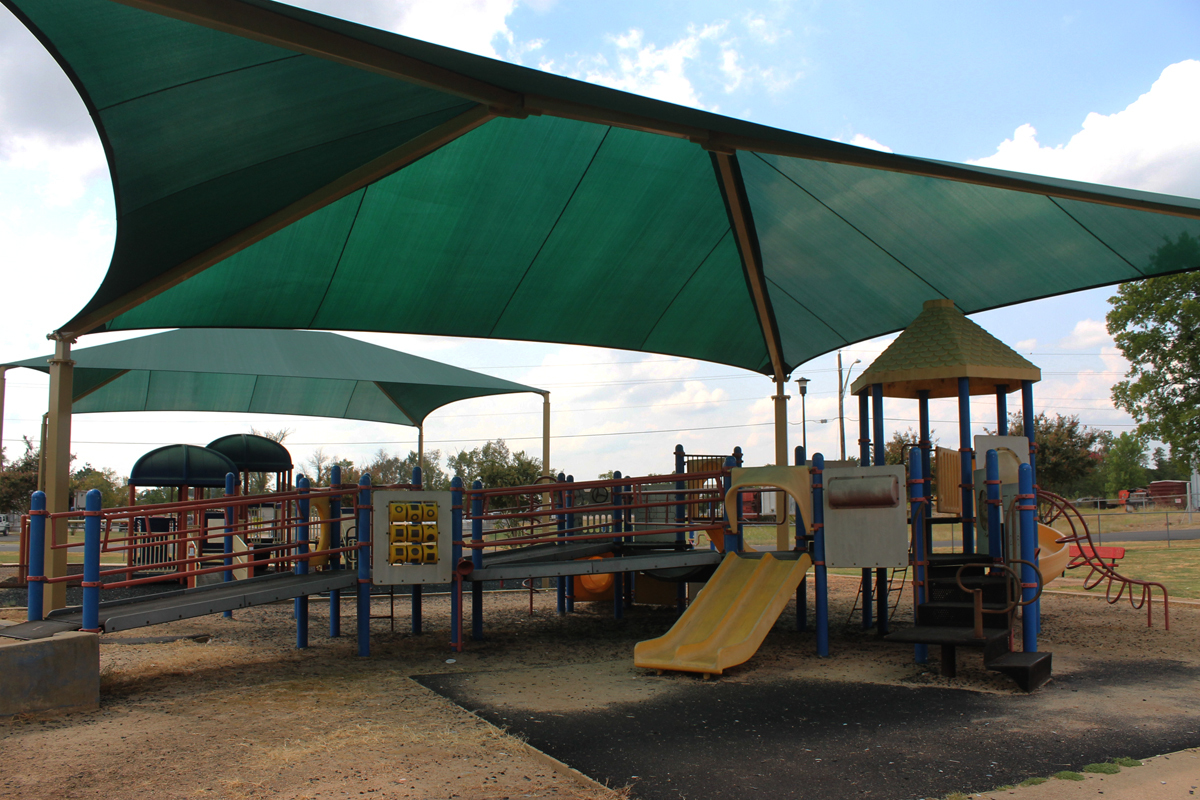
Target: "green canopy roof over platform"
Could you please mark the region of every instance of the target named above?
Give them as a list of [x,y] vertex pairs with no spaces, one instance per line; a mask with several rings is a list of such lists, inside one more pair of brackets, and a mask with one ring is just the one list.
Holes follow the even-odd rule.
[[163,327],[244,327],[387,331],[584,344],[701,358],[784,377],[794,366],[845,344],[902,329],[927,300],[950,297],[964,313],[1200,266],[1158,256],[1164,241],[1200,235],[1200,201],[1037,177],[872,151],[706,113],[503,63],[262,0],[3,0],[43,42],[75,83],[97,126],[113,176],[118,227],[111,267],[95,296],[59,333]]
[[[326,332],[245,329],[239,330],[179,330],[74,350],[73,412],[166,411],[246,412],[343,418],[420,426],[429,413],[446,404],[473,397],[525,392],[544,393],[534,388]],[[49,355],[1,365],[49,371]]]

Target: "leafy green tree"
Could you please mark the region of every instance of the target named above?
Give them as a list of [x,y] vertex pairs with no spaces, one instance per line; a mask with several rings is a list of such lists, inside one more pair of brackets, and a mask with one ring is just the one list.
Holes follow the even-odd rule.
[[71,475],[70,485],[73,492],[97,489],[101,492],[102,508],[109,508],[128,505],[128,490],[127,479],[123,478],[110,468],[95,468],[90,463],[86,463]]
[[1119,491],[1142,486],[1147,482],[1146,453],[1147,442],[1144,436],[1136,432],[1124,432],[1115,437],[1105,453],[1103,470],[1105,479],[1105,492],[1108,497],[1116,497]]
[[[1113,403],[1131,414],[1138,423],[1138,434],[1167,443],[1173,456],[1192,466],[1200,461],[1200,271],[1169,274],[1120,285],[1117,294],[1110,299],[1111,308],[1106,318],[1108,331],[1131,366],[1126,377],[1112,388]],[[1174,241],[1167,239],[1149,260],[1149,271],[1158,273],[1200,269],[1200,240],[1184,232]]]
[[[371,474],[373,483],[390,484],[398,484],[409,483],[412,479],[413,470],[418,464],[418,453],[412,450],[405,456],[389,453],[381,448],[374,456],[372,461],[363,466],[362,470]],[[425,451],[422,485],[425,489],[437,491],[450,489],[450,477],[442,467],[443,455],[438,449]]]
[[1190,471],[1187,465],[1169,456],[1165,448],[1159,446],[1154,449],[1152,457],[1153,465],[1150,469],[1148,480],[1152,481],[1161,480],[1188,480],[1190,476]]
[[[480,479],[485,487],[492,488],[532,485],[541,477],[542,467],[540,459],[530,456],[522,450],[512,454],[504,440],[497,439],[472,450],[462,451],[448,458],[447,463],[450,474],[460,476],[468,488],[475,479]],[[493,507],[506,507],[512,504],[507,502],[502,503],[493,501]]]
[[[1039,488],[1070,497],[1079,490],[1080,485],[1095,474],[1103,458],[1100,448],[1105,442],[1105,432],[1083,425],[1076,414],[1066,416],[1056,413],[1052,420],[1043,412],[1036,416],[1034,422],[1035,441],[1037,445],[1036,464],[1036,477]],[[1010,414],[1009,435],[1018,436],[1026,435],[1021,412]]]
[[15,461],[7,462],[4,470],[0,472],[0,514],[12,511],[27,513],[30,506],[30,496],[37,488],[39,450],[28,437],[24,437],[25,453]]

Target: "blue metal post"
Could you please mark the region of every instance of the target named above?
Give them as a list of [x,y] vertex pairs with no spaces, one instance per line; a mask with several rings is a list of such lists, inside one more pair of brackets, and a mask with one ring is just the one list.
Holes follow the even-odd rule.
[[[341,526],[340,518],[342,514],[340,495],[333,495],[330,499],[329,507],[330,511],[330,548],[336,552],[342,547]],[[331,638],[340,637],[340,614],[341,606],[340,589],[331,589],[330,594],[330,613],[329,634]],[[330,571],[338,571],[342,570],[341,553],[335,552],[330,555],[328,563]],[[341,467],[335,464],[331,467],[330,480],[331,487],[338,487],[341,483]]]
[[[739,490],[736,494],[736,516],[737,551],[741,553],[744,549],[744,493]],[[742,468],[743,458],[742,450],[740,446],[736,446],[733,451],[733,456],[735,460],[735,467]],[[786,503],[782,508],[778,509],[777,513],[781,513],[786,506]]]
[[[483,640],[483,596],[482,591],[484,582],[476,581],[472,583],[472,638],[477,641]],[[471,504],[471,539],[473,543],[481,543],[483,539],[483,526],[482,513],[483,505],[482,494],[473,494]],[[472,548],[471,560],[474,569],[481,569],[483,565],[483,551],[479,548]],[[472,485],[472,489],[481,490],[483,486],[481,480],[475,480]]]
[[[297,488],[300,494],[298,504],[299,523],[297,527],[298,535],[298,557],[294,570],[295,575],[308,574],[308,560],[304,557],[308,555],[310,501],[305,497],[310,487],[309,479],[305,476],[300,476],[297,481]],[[301,649],[308,647],[308,595],[302,595],[294,599],[294,614],[296,621],[296,648]]]
[[[918,390],[920,443],[924,492],[923,496],[927,499],[928,503],[932,503],[933,492],[931,467],[932,461],[932,449],[929,404],[930,390]],[[932,506],[925,515],[925,527],[923,533],[925,544],[925,550],[927,557],[932,551],[932,525],[930,521]]]
[[366,657],[370,655],[370,603],[372,542],[371,525],[371,476],[365,473],[360,479],[356,507],[356,523],[358,550],[357,555],[358,570],[356,620],[359,657]]
[[971,423],[969,377],[959,377],[958,384],[961,474],[962,534],[964,554],[973,554],[975,550],[973,464],[973,450],[971,436]]
[[82,631],[100,633],[99,619],[100,569],[101,509],[102,505],[101,492],[95,488],[86,493],[85,512],[85,523],[84,560],[82,587],[83,591],[82,618]]
[[[675,460],[675,474],[681,477],[675,483],[676,494],[675,517],[675,523],[681,529],[676,532],[677,548],[682,549],[686,539],[686,534],[682,529],[686,520],[686,507],[684,503],[686,486],[686,481],[681,478],[685,474],[685,452],[682,444],[677,444],[674,452]],[[687,586],[686,582],[680,581],[677,585],[677,610],[681,613],[686,609],[686,600]]]
[[995,564],[1001,565],[1005,564],[1001,532],[1001,489],[999,477],[998,457],[997,450],[989,449],[985,456],[985,476],[988,506],[987,511],[989,554]]
[[[860,414],[860,467],[868,467],[873,465],[871,433],[871,415],[872,393],[871,388],[866,388],[859,394]],[[862,629],[866,630],[872,627],[873,623],[872,590],[872,574],[870,569],[861,569],[860,587],[862,602]],[[882,422],[879,429],[882,430]]]
[[[421,635],[423,631],[423,585],[413,583],[410,587],[410,598],[411,630],[413,635]],[[411,483],[417,492],[423,489],[423,477],[420,465],[413,467]]]
[[47,517],[45,492],[34,491],[31,498],[29,556],[29,563],[27,579],[27,620],[31,622],[43,620],[43,609],[45,570],[45,538]]
[[[1021,559],[1031,564],[1035,562],[1036,538],[1036,499],[1034,494],[1033,473],[1029,465],[1023,464],[1019,467],[1019,507]],[[1037,652],[1037,636],[1040,623],[1040,602],[1033,602],[1022,610],[1023,651],[1028,652]],[[1021,572],[1022,599],[1027,602],[1035,596],[1037,584],[1034,570],[1027,564],[1022,564]]]
[[[875,444],[875,466],[882,466],[886,465],[886,444],[884,440],[883,385],[878,383],[872,385],[874,434]],[[886,635],[888,631],[888,581],[886,568],[878,568],[875,572],[876,588],[875,586],[877,629],[880,635]],[[864,607],[867,601],[864,596]]]
[[[458,573],[458,565],[462,559],[463,517],[463,483],[461,477],[455,476],[451,482],[452,504],[452,537],[451,558],[455,573],[454,584],[450,592],[451,602],[451,647],[453,651],[462,652],[462,608],[461,577]],[[481,489],[483,483],[476,481]]]
[[997,415],[997,434],[1001,436],[1008,436],[1008,424],[1007,401],[1008,385],[1004,384],[996,384],[996,391]]
[[[551,493],[552,501],[558,512],[555,516],[556,520],[556,528],[560,538],[565,536],[566,523],[565,508],[565,497],[561,488]],[[566,614],[566,602],[567,588],[566,583],[569,577],[560,575],[556,580],[557,613],[561,616]],[[565,482],[565,476],[562,472],[557,475],[557,481],[560,486]]]
[[[565,505],[568,510],[567,517],[567,526],[568,530],[575,530],[575,515],[570,511],[573,507],[573,490],[569,486],[565,494]],[[567,613],[574,613],[574,576],[568,576],[567,579],[569,588],[567,593],[566,602]],[[566,479],[568,484],[574,484],[574,479],[572,475],[568,475]]]
[[[621,506],[622,487],[616,485],[612,487],[611,498],[611,503],[614,507],[611,515],[612,521],[613,543],[619,547],[622,540],[621,533],[623,529],[623,516]],[[624,604],[624,573],[616,572],[613,576],[613,601],[614,619],[619,620],[623,618]],[[620,480],[622,476],[621,471],[614,471],[613,480]]]
[[[914,579],[917,590],[914,611],[914,620],[919,624],[919,606],[926,601],[927,595],[926,581],[928,558],[925,537],[925,527],[926,499],[924,491],[923,454],[916,450],[910,450],[909,476],[911,483],[911,517],[914,564]],[[914,656],[916,663],[925,664],[928,660],[928,644],[916,644],[914,648]]]
[[[807,576],[804,575],[797,590],[796,601],[797,614],[796,625],[796,631],[807,631]],[[795,502],[794,506],[795,524],[795,547],[798,552],[804,553],[808,552],[807,535],[807,524],[802,515],[801,508],[799,502]],[[806,455],[804,446],[795,446],[794,451],[794,462],[796,466],[804,466],[806,462]]]
[[[223,548],[224,558],[223,563],[226,568],[222,574],[223,582],[228,582],[234,579],[232,568],[233,562],[233,528],[235,517],[235,508],[228,505],[225,509],[225,519]],[[226,473],[224,490],[226,498],[235,495],[237,490],[237,479],[233,472]],[[223,618],[233,618],[233,611],[224,611]]]
[[826,658],[829,654],[828,585],[825,561],[825,544],[823,526],[823,476],[824,457],[818,452],[812,458],[813,528],[813,558],[815,578],[815,606],[817,645],[818,656]]
[[[739,551],[736,528],[738,513],[731,515],[727,503],[723,503],[724,520],[726,524],[724,538],[724,551],[726,556]],[[722,476],[722,499],[726,497],[732,485],[732,478],[730,473],[726,471]],[[732,455],[725,458],[724,467],[728,470],[736,466],[736,459]]]
[[[1032,492],[1036,495],[1038,490],[1037,469],[1037,446],[1035,437],[1036,429],[1036,418],[1034,412],[1033,387],[1033,381],[1025,380],[1022,384],[1022,404],[1024,424],[1024,431],[1029,443],[1029,463],[1031,475]],[[1029,607],[1034,609],[1032,616],[1036,625],[1036,630],[1040,633],[1040,598],[1033,606]],[[1024,619],[1028,618],[1028,608],[1023,613],[1027,615]]]

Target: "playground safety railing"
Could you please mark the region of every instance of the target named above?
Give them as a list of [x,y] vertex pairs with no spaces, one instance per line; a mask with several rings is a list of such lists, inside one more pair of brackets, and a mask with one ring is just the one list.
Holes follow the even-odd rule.
[[1130,578],[1117,572],[1114,566],[1099,556],[1084,517],[1074,505],[1057,494],[1043,490],[1038,490],[1040,523],[1050,526],[1061,520],[1069,526],[1070,531],[1059,538],[1057,542],[1077,545],[1082,556],[1068,568],[1089,567],[1089,572],[1084,581],[1084,590],[1090,590],[1105,582],[1105,599],[1110,604],[1115,604],[1123,597],[1127,597],[1132,608],[1139,610],[1146,607],[1148,626],[1152,626],[1153,591],[1156,587],[1162,594],[1165,630],[1169,630],[1169,600],[1167,588],[1161,583]]

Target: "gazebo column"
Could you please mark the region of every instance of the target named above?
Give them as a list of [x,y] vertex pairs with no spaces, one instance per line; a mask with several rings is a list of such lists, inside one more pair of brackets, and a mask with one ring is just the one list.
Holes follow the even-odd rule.
[[[930,390],[918,390],[919,429],[922,470],[925,489],[923,496],[927,499],[927,504],[931,504],[934,490],[931,467],[932,460],[931,455],[932,446],[931,439],[929,402],[930,396]],[[927,560],[932,551],[932,505],[928,505],[924,523],[925,553]]]
[[[884,435],[883,396],[883,383],[874,383],[872,387],[873,415],[875,466],[884,466],[886,462],[886,444]],[[877,568],[875,572],[876,588],[875,586],[877,626],[880,635],[888,633],[888,581],[886,568]],[[864,608],[867,604],[867,597],[864,595]]]
[[973,476],[972,461],[973,451],[971,437],[970,390],[969,377],[958,377],[958,384],[961,475],[961,505],[963,554],[974,554]]
[[[870,466],[872,462],[871,453],[870,414],[871,400],[869,389],[863,389],[859,395],[859,428],[860,432],[859,443],[860,447],[859,460],[860,466],[865,467]],[[863,629],[868,629],[872,626],[871,587],[871,569],[862,569],[861,574],[861,590],[863,599],[862,620]]]
[[[51,514],[68,511],[70,503],[70,451],[73,375],[74,361],[70,359],[72,339],[58,337],[55,341],[55,355],[50,361],[49,409],[47,430],[46,477],[47,509]],[[47,525],[45,564],[47,577],[62,577],[67,572],[67,550],[51,548],[55,538],[51,533],[53,526]],[[44,592],[43,613],[65,606],[65,583],[55,583],[48,586]],[[62,527],[62,535],[67,535],[65,522]]]
[[996,384],[996,391],[997,419],[997,435],[1002,436],[1008,436],[1008,423],[1007,402],[1008,384]]

